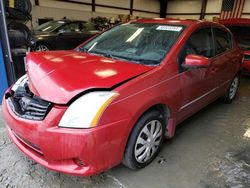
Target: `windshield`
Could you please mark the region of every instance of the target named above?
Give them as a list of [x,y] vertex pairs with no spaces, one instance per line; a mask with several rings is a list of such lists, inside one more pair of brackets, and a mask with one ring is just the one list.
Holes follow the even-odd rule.
[[236,39],[239,44],[240,48],[244,50],[250,50],[250,26],[228,26],[228,27],[232,32],[234,35]]
[[39,26],[35,29],[36,31],[49,32],[53,31],[57,28],[64,24],[66,22],[62,21],[50,21],[48,22],[47,22]]
[[169,25],[158,24],[148,23],[127,23],[115,27],[103,33],[85,45],[80,47],[79,50],[84,52],[91,53],[98,55],[130,61],[142,64],[155,65],[159,64],[166,55],[170,50],[172,46],[176,41],[183,29],[183,26]]

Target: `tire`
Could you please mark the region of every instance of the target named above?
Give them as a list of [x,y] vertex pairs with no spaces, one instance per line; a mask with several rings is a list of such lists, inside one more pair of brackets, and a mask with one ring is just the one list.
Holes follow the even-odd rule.
[[8,26],[8,30],[17,30],[23,33],[24,37],[25,36],[27,46],[28,44],[29,46],[32,38],[32,35],[30,29],[24,24],[20,22],[16,21],[13,21],[9,23]]
[[223,98],[222,98],[224,103],[228,104],[232,103],[235,98],[236,97],[239,86],[240,78],[239,74],[237,74],[232,81],[229,87],[229,88]]
[[26,39],[23,33],[17,30],[8,30],[9,40],[11,48],[16,48],[20,47],[19,48],[25,45],[26,45]]
[[[143,168],[152,162],[157,155],[158,154],[163,142],[166,124],[163,115],[161,114],[157,111],[153,110],[146,113],[142,116],[136,124],[129,138],[125,151],[123,160],[123,164],[127,167],[131,169],[138,169]],[[152,127],[156,127],[153,130],[153,137],[151,137],[151,133]]]
[[39,43],[35,45],[34,50],[35,51],[47,51],[51,50],[51,47],[48,45],[44,43]]
[[10,7],[9,4],[9,0],[5,0],[6,10],[6,11],[8,14],[8,18],[10,18],[16,20],[16,19],[26,21],[31,19],[31,15],[30,14],[32,9],[32,5],[30,0],[14,0],[13,5],[14,3],[14,7]]

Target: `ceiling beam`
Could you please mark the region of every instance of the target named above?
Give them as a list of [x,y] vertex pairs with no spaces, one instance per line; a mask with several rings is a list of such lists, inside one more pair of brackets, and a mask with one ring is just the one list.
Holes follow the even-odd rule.
[[92,0],[92,12],[95,12],[95,0]]
[[134,1],[132,0],[130,0],[130,15],[133,15],[133,7]]
[[39,6],[40,2],[39,4],[39,0],[35,0],[35,5],[38,6]]
[[202,3],[200,15],[200,20],[204,19],[205,17],[207,4],[207,0],[202,0]]
[[167,12],[167,10],[168,0],[160,0],[160,17],[162,18],[166,18]]

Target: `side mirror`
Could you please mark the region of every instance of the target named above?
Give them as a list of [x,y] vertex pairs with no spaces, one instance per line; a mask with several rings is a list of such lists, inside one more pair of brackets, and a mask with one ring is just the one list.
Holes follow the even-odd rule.
[[206,68],[210,66],[210,60],[206,57],[203,56],[190,54],[191,55],[187,55],[186,59],[185,57],[185,61],[182,65],[183,68]]

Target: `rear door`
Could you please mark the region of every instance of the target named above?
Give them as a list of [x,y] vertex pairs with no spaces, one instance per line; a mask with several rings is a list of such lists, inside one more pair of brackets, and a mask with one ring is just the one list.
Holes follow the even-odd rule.
[[216,83],[218,87],[222,87],[229,84],[230,80],[231,81],[235,74],[235,66],[233,65],[237,65],[241,54],[238,54],[238,51],[233,48],[232,36],[231,35],[228,31],[223,29],[224,28],[220,28],[214,27],[216,28],[213,28],[214,41],[215,49],[215,56],[211,60],[213,64],[214,68],[214,73],[218,79]]
[[179,55],[180,73],[180,78],[182,94],[182,105],[179,111],[179,115],[178,120],[181,121],[200,109],[209,103],[214,97],[215,88],[215,84],[218,79],[214,73],[214,67],[212,66],[205,68],[199,68],[185,69],[181,67],[184,62],[187,55],[192,54],[204,56],[210,59],[214,56],[214,48],[212,35],[212,31],[211,27],[204,27],[206,28],[201,28],[194,32],[187,41],[184,47]]

